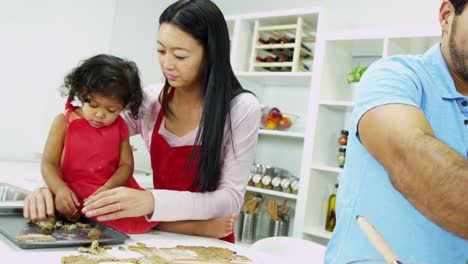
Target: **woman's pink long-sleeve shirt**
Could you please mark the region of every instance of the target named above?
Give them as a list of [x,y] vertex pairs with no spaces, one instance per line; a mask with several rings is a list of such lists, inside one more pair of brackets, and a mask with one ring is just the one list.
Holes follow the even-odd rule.
[[[249,93],[243,93],[233,99],[231,106],[232,140],[229,135],[224,137],[223,150],[223,163],[219,187],[216,191],[201,193],[194,193],[186,191],[152,190],[155,203],[154,211],[149,221],[158,221],[200,220],[220,217],[239,212],[243,203],[243,199],[247,184],[251,166],[254,159],[260,119],[260,106],[256,97]],[[125,111],[121,114],[128,126],[130,135],[141,134],[148,150],[150,149],[151,139],[156,119],[161,108],[158,98],[163,87],[162,83],[148,86],[144,90],[145,96],[139,111],[140,118],[135,120]],[[173,147],[180,146],[193,145],[197,132],[197,128],[183,136],[179,137],[166,130],[163,120],[158,133]],[[151,153],[151,155],[158,155],[158,153]],[[227,135],[227,128],[224,133]]]

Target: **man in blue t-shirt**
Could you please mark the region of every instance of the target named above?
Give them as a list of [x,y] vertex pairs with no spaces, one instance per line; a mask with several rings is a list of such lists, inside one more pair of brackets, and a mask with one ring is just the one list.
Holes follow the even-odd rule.
[[362,78],[356,105],[353,115],[350,141],[348,145],[345,169],[337,196],[337,226],[328,247],[325,260],[326,264],[343,264],[354,260],[382,258],[370,243],[355,221],[357,215],[365,216],[376,227],[402,260],[428,264],[464,264],[468,259],[468,64],[468,0],[444,0],[440,7],[439,19],[443,34],[441,43],[435,45],[422,56],[396,56],[383,59],[372,65]]

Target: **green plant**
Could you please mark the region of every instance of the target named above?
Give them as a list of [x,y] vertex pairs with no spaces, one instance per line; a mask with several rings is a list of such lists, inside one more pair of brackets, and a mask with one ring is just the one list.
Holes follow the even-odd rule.
[[348,83],[359,82],[363,74],[367,69],[369,67],[366,65],[362,65],[364,66],[358,66],[354,67],[352,71],[348,73],[346,79]]

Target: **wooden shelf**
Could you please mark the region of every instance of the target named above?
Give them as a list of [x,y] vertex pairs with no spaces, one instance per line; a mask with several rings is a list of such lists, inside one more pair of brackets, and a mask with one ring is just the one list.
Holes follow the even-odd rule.
[[284,67],[292,67],[293,63],[291,62],[258,62],[253,64],[255,65],[253,66],[258,67],[273,67],[277,68]]
[[258,31],[271,31],[286,30],[290,30],[294,29],[294,31],[297,27],[297,24],[290,24],[288,25],[284,25],[266,26],[260,27],[259,26]]
[[260,188],[249,186],[247,186],[247,191],[265,194],[274,196],[279,197],[288,198],[286,199],[296,200],[298,195],[294,194],[276,191],[271,190],[267,189]]
[[[294,43],[281,43],[279,44],[262,44],[256,45],[256,49],[261,50],[268,50],[273,49],[271,50],[280,49],[292,49],[294,48],[296,44]],[[301,58],[312,59],[313,59],[314,54],[309,50],[301,46],[301,50],[300,54]]]
[[275,136],[292,138],[303,139],[304,137],[304,133],[298,132],[281,131],[273,130],[259,129],[259,134],[262,135]]

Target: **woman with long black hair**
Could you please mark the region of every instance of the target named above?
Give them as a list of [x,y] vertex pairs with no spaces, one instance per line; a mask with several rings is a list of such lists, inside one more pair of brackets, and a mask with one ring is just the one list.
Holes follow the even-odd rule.
[[[218,227],[227,235],[226,240],[233,242],[232,224],[241,207],[251,165],[254,158],[260,118],[259,102],[253,94],[243,89],[234,74],[230,62],[229,37],[226,22],[222,13],[216,5],[208,0],[180,0],[169,6],[161,15],[159,19],[160,27],[157,41],[159,62],[166,78],[165,85],[153,85],[145,88],[145,98],[140,109],[141,117],[135,120],[126,112],[123,116],[129,128],[130,135],[141,134],[150,152],[153,175],[154,191],[140,191],[123,187],[105,191],[88,199],[85,203],[82,211],[87,217],[96,216],[101,221],[145,215],[149,221],[159,221],[159,229],[168,231],[201,235],[220,236],[223,232],[209,233]],[[45,201],[44,195],[39,195],[37,190],[36,196],[40,196],[39,201]],[[34,209],[37,202],[26,206]],[[213,221],[187,221],[187,220],[209,220]]]

